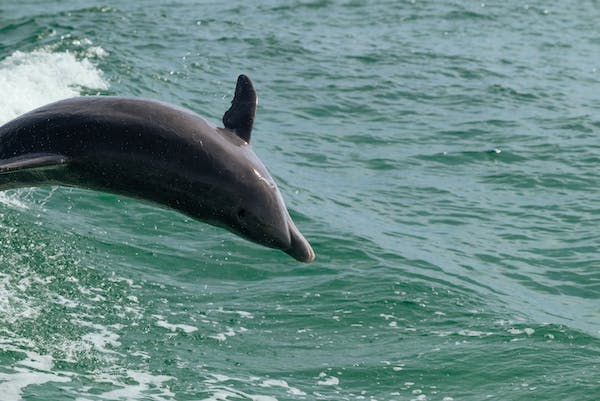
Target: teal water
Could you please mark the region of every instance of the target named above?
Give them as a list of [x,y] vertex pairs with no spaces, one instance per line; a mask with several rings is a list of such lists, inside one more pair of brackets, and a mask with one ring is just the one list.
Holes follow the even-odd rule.
[[252,145],[277,181],[294,219],[317,253],[316,262],[303,266],[280,252],[262,248],[225,232],[142,202],[107,194],[67,188],[20,189],[0,194],[0,400],[254,400],[600,400],[600,82],[600,5],[595,1],[531,2],[385,1],[347,0],[224,2],[182,0],[164,1],[4,1],[0,5],[0,120],[4,122],[39,105],[79,94],[129,95],[156,98],[190,108],[217,124],[229,104],[238,73],[252,77],[260,98]]

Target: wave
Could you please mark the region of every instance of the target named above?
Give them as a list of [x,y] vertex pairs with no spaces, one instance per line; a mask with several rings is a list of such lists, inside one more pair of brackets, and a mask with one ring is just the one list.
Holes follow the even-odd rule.
[[[4,123],[30,110],[48,103],[62,99],[77,96],[85,89],[99,91],[108,89],[109,85],[101,70],[94,65],[87,56],[78,58],[72,52],[54,52],[50,49],[43,48],[29,52],[15,51],[8,57],[0,61],[0,123]],[[90,57],[101,57],[107,53],[101,48],[96,46],[88,49]]]

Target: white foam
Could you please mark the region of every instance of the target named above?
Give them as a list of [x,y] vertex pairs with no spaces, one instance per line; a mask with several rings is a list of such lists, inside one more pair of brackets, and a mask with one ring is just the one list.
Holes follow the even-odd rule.
[[8,350],[26,354],[26,358],[18,362],[16,367],[12,368],[10,373],[0,373],[0,392],[3,401],[21,401],[22,390],[31,385],[38,385],[50,382],[68,382],[72,380],[68,377],[62,376],[51,372],[53,365],[53,358],[49,355],[41,355],[31,351],[27,351],[9,344],[3,344],[0,349],[7,351]]
[[31,385],[38,385],[50,382],[67,382],[71,380],[68,378],[59,376],[54,374],[38,372],[20,368],[15,368],[15,373],[0,373],[0,393],[2,396],[4,401],[18,401],[22,400],[21,395],[23,389]]
[[307,395],[306,393],[294,387],[289,386],[289,384],[284,380],[268,379],[263,381],[260,385],[262,387],[280,387],[286,389],[289,394],[294,395],[303,396]]
[[[88,58],[77,59],[74,54],[67,52],[53,52],[48,49],[40,49],[30,52],[15,51],[7,58],[0,61],[0,125],[23,113],[50,102],[79,95],[82,89],[104,90],[108,88],[108,84],[103,77],[102,72],[91,63]],[[96,56],[103,54],[98,47],[92,49],[92,54]]]
[[321,372],[319,375],[319,378],[322,379],[317,382],[317,385],[326,386],[335,386],[339,385],[339,378],[338,378],[334,376],[327,376],[325,372]]
[[[30,209],[28,205],[20,199],[22,194],[19,192],[23,190],[18,190],[15,192],[8,194],[5,192],[0,193],[0,204],[16,209],[21,210],[25,210]],[[0,110],[0,119],[2,119],[2,110]],[[2,100],[0,96],[0,104],[1,106]]]
[[[95,395],[95,399],[99,398],[105,400],[126,400],[130,401],[137,400],[159,400],[163,401],[174,399],[175,395],[164,383],[175,379],[174,377],[163,375],[155,375],[145,372],[127,370],[127,376],[137,384],[129,384],[125,385],[117,381],[110,377],[105,377],[105,381],[109,382],[121,388]],[[83,397],[78,397],[75,401],[87,401],[90,399]]]
[[485,332],[481,331],[464,329],[465,330],[460,330],[456,333],[461,336],[472,337],[480,337],[489,336],[493,334],[492,332]]
[[219,341],[224,341],[228,338],[226,337],[231,337],[236,335],[236,333],[232,328],[228,327],[227,330],[227,331],[214,335],[208,336],[211,338],[215,339]]
[[253,319],[254,317],[252,313],[246,311],[238,310],[239,311],[224,310],[223,307],[219,307],[219,308],[215,310],[211,310],[208,312],[214,312],[226,314],[236,314],[243,318]]
[[[83,349],[91,350],[92,349],[97,351],[105,355],[108,354],[117,354],[117,352],[107,348],[108,345],[112,348],[117,348],[122,344],[119,342],[120,336],[112,331],[106,326],[81,320],[74,320],[74,322],[84,327],[89,327],[98,331],[96,332],[91,332],[84,335],[80,338],[83,342],[81,345]],[[119,329],[119,326],[112,325],[113,328]]]
[[[231,399],[249,399],[253,401],[278,401],[277,398],[266,395],[253,395],[224,385],[221,383],[230,381],[253,382],[261,379],[254,377],[250,378],[250,380],[244,379],[238,379],[220,374],[212,374],[213,378],[205,380],[205,383],[210,391],[214,393],[208,398],[203,399],[200,401],[226,401]],[[284,381],[274,380],[270,381],[266,380],[263,383],[262,387],[270,387],[273,385],[278,385],[283,383],[288,384]],[[268,383],[268,386],[263,384]],[[292,394],[289,390],[288,393]],[[299,391],[301,390],[293,389]]]
[[535,333],[535,330],[531,328],[526,328],[522,330],[514,328],[511,328],[507,331],[511,334],[516,335],[525,333],[526,334],[529,336]]
[[59,305],[63,306],[67,308],[76,308],[79,304],[76,302],[72,300],[68,299],[63,296],[59,294],[56,294],[55,297],[54,302]]
[[[2,273],[0,276],[0,324],[11,324],[17,321],[21,321],[25,319],[35,319],[41,312],[39,307],[35,305],[28,299],[22,297],[23,289],[18,289],[18,286],[27,284],[28,280],[22,280],[16,285],[11,282],[11,276]],[[23,271],[26,271],[23,266]]]
[[19,364],[28,367],[32,368],[36,370],[47,371],[51,371],[53,366],[53,360],[52,356],[48,355],[41,355],[34,352],[28,351],[19,350],[19,352],[26,352],[28,358],[24,360],[19,362]]
[[86,52],[87,57],[99,58],[103,58],[107,56],[109,54],[101,47],[97,46],[93,46],[89,48],[88,48]]
[[157,326],[165,328],[175,333],[177,329],[179,329],[186,333],[192,333],[198,330],[198,328],[196,327],[184,324],[171,324],[164,320],[158,320],[156,323]]
[[262,395],[253,395],[226,387],[222,388],[216,389],[212,395],[208,398],[205,398],[200,401],[225,401],[230,400],[230,397],[234,399],[238,399],[243,398],[249,399],[253,401],[279,401],[275,398],[270,396]]

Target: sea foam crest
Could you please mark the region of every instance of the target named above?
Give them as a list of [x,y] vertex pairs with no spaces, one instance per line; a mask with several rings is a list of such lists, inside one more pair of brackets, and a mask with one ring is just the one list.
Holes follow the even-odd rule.
[[22,114],[35,108],[54,101],[79,95],[82,89],[104,90],[108,88],[108,84],[100,70],[92,64],[88,58],[79,59],[71,52],[53,52],[48,49],[40,49],[30,52],[16,51],[5,59],[0,61],[0,125]]
[[51,356],[38,354],[32,351],[27,351],[20,348],[14,347],[9,344],[0,344],[0,351],[11,351],[20,354],[26,354],[26,359],[19,361],[16,365],[6,369],[6,372],[0,372],[0,392],[3,401],[23,401],[22,394],[23,390],[29,386],[40,385],[50,382],[66,383],[72,381],[68,374],[63,373],[57,374],[53,372],[53,360]]

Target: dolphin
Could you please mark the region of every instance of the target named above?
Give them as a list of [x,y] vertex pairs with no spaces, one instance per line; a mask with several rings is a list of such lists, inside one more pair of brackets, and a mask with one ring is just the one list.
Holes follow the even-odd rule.
[[217,127],[190,110],[150,99],[103,96],[89,96],[67,99],[46,105],[22,115],[0,127],[0,190],[45,185],[72,186],[113,193],[145,200],[176,210],[197,220],[226,229],[244,238],[265,246],[281,250],[301,262],[311,262],[316,255],[290,217],[276,183],[249,145],[257,104],[257,96],[251,80],[246,75],[239,75],[231,107],[222,116],[223,127]]

